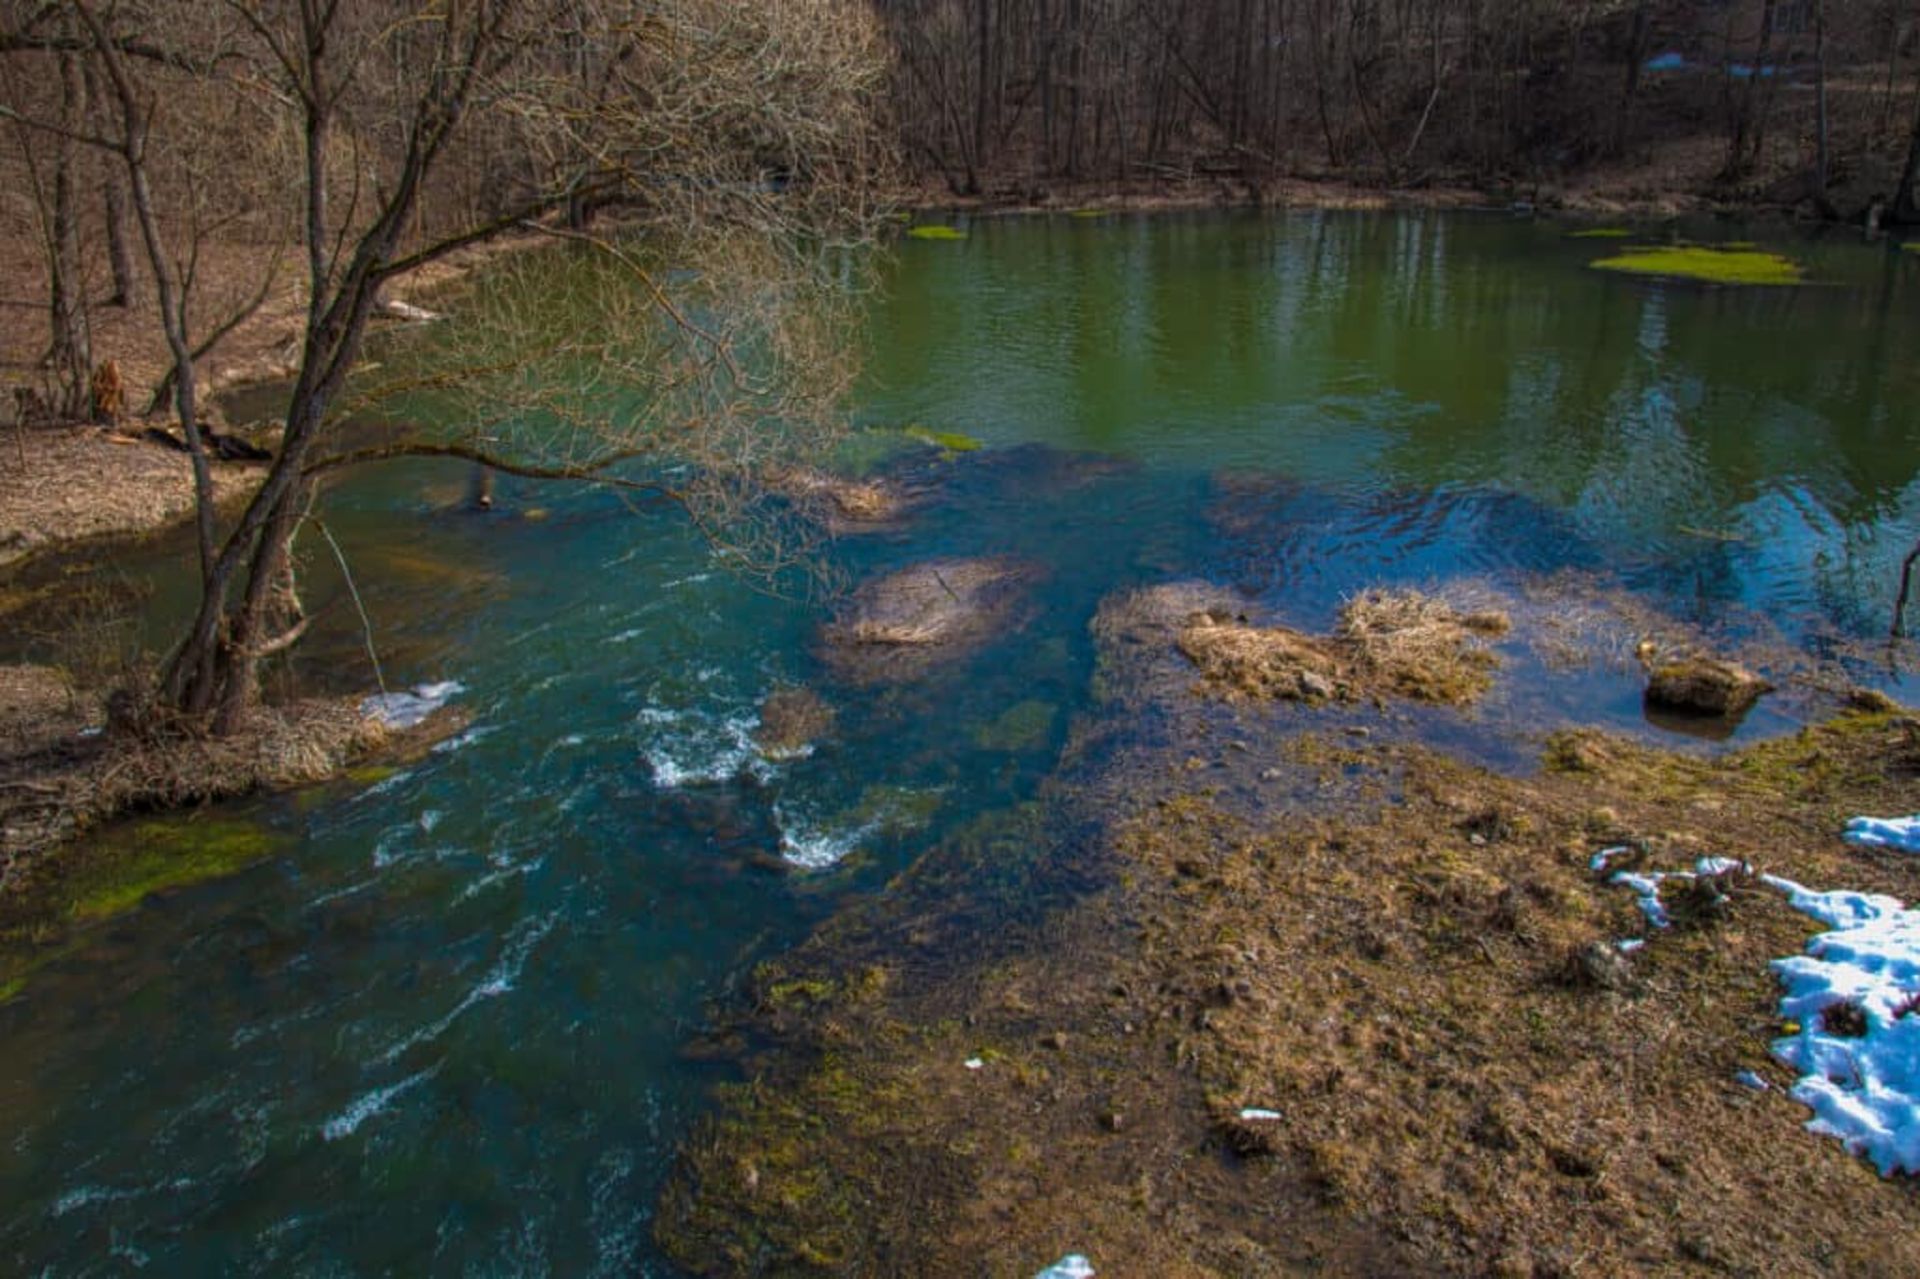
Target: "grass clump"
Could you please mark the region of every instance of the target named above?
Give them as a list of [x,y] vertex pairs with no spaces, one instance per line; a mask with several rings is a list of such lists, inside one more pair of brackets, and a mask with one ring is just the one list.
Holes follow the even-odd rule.
[[941,241],[945,242],[965,240],[968,233],[958,228],[944,224],[923,224],[909,228],[907,234],[909,238],[926,241]]
[[1777,286],[1801,284],[1805,268],[1783,255],[1749,249],[1725,249],[1688,245],[1638,246],[1590,263],[1593,269],[1639,275],[1646,275],[1728,285]]

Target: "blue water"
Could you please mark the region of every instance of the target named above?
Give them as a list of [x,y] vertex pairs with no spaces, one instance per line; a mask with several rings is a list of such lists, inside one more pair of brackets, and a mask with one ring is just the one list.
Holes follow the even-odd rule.
[[[934,555],[1016,554],[1045,575],[1017,631],[951,669],[898,687],[836,684],[815,652],[825,602],[768,594],[729,574],[681,519],[603,494],[503,481],[494,515],[452,515],[465,476],[427,463],[370,471],[331,493],[325,512],[355,568],[390,683],[457,679],[469,729],[391,776],[241,808],[288,840],[286,852],[230,879],[157,897],[100,929],[0,1010],[0,1269],[33,1274],[669,1274],[649,1240],[651,1206],[678,1140],[731,1064],[693,1051],[709,1005],[847,901],[867,896],[968,821],[1031,796],[1090,698],[1092,612],[1112,590],[1195,575],[1230,585],[1299,626],[1326,626],[1344,595],[1372,583],[1519,582],[1571,567],[1701,625],[1773,629],[1802,649],[1846,655],[1852,675],[1900,692],[1907,677],[1867,643],[1885,626],[1892,568],[1920,523],[1920,259],[1854,243],[1798,243],[1820,286],[1746,294],[1600,277],[1564,228],[1468,216],[1305,215],[975,223],[965,242],[903,244],[876,306],[860,421],[966,431],[989,447],[954,457],[910,450],[885,463],[930,491],[928,506],[900,528],[843,540],[831,567],[853,581]],[[1516,656],[1506,702],[1483,714],[1432,713],[1415,726],[1498,762],[1525,758],[1529,732],[1580,719],[1647,734],[1632,671],[1561,672]],[[304,688],[371,688],[358,620],[323,556],[305,581],[324,619],[287,679]],[[805,758],[769,763],[749,743],[760,700],[787,683],[816,687],[837,710],[838,731]],[[982,730],[1032,701],[1051,709],[1038,739],[1011,747]],[[1794,710],[1757,714],[1747,736],[1790,726]]]

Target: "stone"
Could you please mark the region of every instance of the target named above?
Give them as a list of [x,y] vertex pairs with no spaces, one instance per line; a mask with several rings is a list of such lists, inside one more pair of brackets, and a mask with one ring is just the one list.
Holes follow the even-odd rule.
[[1774,687],[1769,681],[1738,664],[1711,658],[1687,658],[1667,661],[1652,670],[1645,697],[1649,705],[1693,715],[1727,717],[1741,715]]

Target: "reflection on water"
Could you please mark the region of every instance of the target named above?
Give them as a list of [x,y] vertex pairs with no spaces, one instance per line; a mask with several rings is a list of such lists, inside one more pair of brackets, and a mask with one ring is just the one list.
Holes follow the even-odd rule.
[[[148,902],[0,1008],[0,1256],[19,1273],[557,1273],[666,1273],[648,1242],[649,1208],[674,1144],[725,1067],[682,1055],[708,1003],[851,896],[868,894],[958,826],[1029,796],[1090,701],[1089,618],[1108,591],[1177,578],[1208,577],[1313,630],[1360,586],[1469,577],[1506,591],[1571,568],[1707,626],[1762,627],[1811,646],[1882,628],[1891,573],[1920,512],[1919,262],[1843,244],[1801,246],[1825,287],[1751,294],[1675,287],[1585,272],[1590,249],[1547,226],[1490,217],[1319,215],[992,222],[958,243],[905,243],[877,312],[864,420],[966,431],[995,447],[975,455],[901,458],[930,501],[902,530],[843,542],[833,554],[856,580],[931,557],[1018,554],[1046,569],[1035,614],[958,668],[895,687],[835,682],[818,661],[819,607],[757,593],[720,570],[683,525],[603,496],[503,483],[494,516],[445,516],[462,477],[422,465],[370,472],[331,494],[326,517],[349,554],[394,686],[457,679],[471,729],[387,779],[255,806],[295,849],[231,879]],[[1520,761],[1530,748],[1511,731],[1579,719],[1645,731],[1633,670],[1566,671],[1518,653],[1487,708],[1420,715],[1413,729],[1489,758]],[[295,678],[364,687],[363,635],[328,558],[315,558],[305,582],[322,620]],[[807,750],[763,758],[752,736],[766,695],[796,684],[822,693],[837,727]],[[1742,732],[1777,731],[1789,718],[1771,710]]]

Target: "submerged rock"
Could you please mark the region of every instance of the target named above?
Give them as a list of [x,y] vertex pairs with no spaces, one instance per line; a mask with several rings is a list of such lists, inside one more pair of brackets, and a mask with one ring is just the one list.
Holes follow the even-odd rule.
[[853,479],[801,465],[773,470],[762,480],[767,489],[815,511],[834,531],[856,531],[876,528],[898,521],[910,507],[909,497],[896,485],[884,479]]
[[1769,681],[1738,664],[1711,658],[1682,658],[1660,663],[1652,669],[1645,696],[1648,705],[1694,715],[1728,717],[1743,714],[1774,687]]
[[755,744],[763,757],[772,760],[793,759],[807,754],[817,742],[834,731],[835,714],[831,706],[810,689],[798,686],[784,686],[771,691],[762,703],[759,715],[759,725],[754,734]]
[[842,615],[823,629],[820,648],[823,660],[841,677],[864,683],[916,678],[938,664],[955,659],[1019,627],[1030,588],[1041,576],[1036,566],[1009,557],[973,559],[945,558],[924,562],[867,583],[857,590]]

